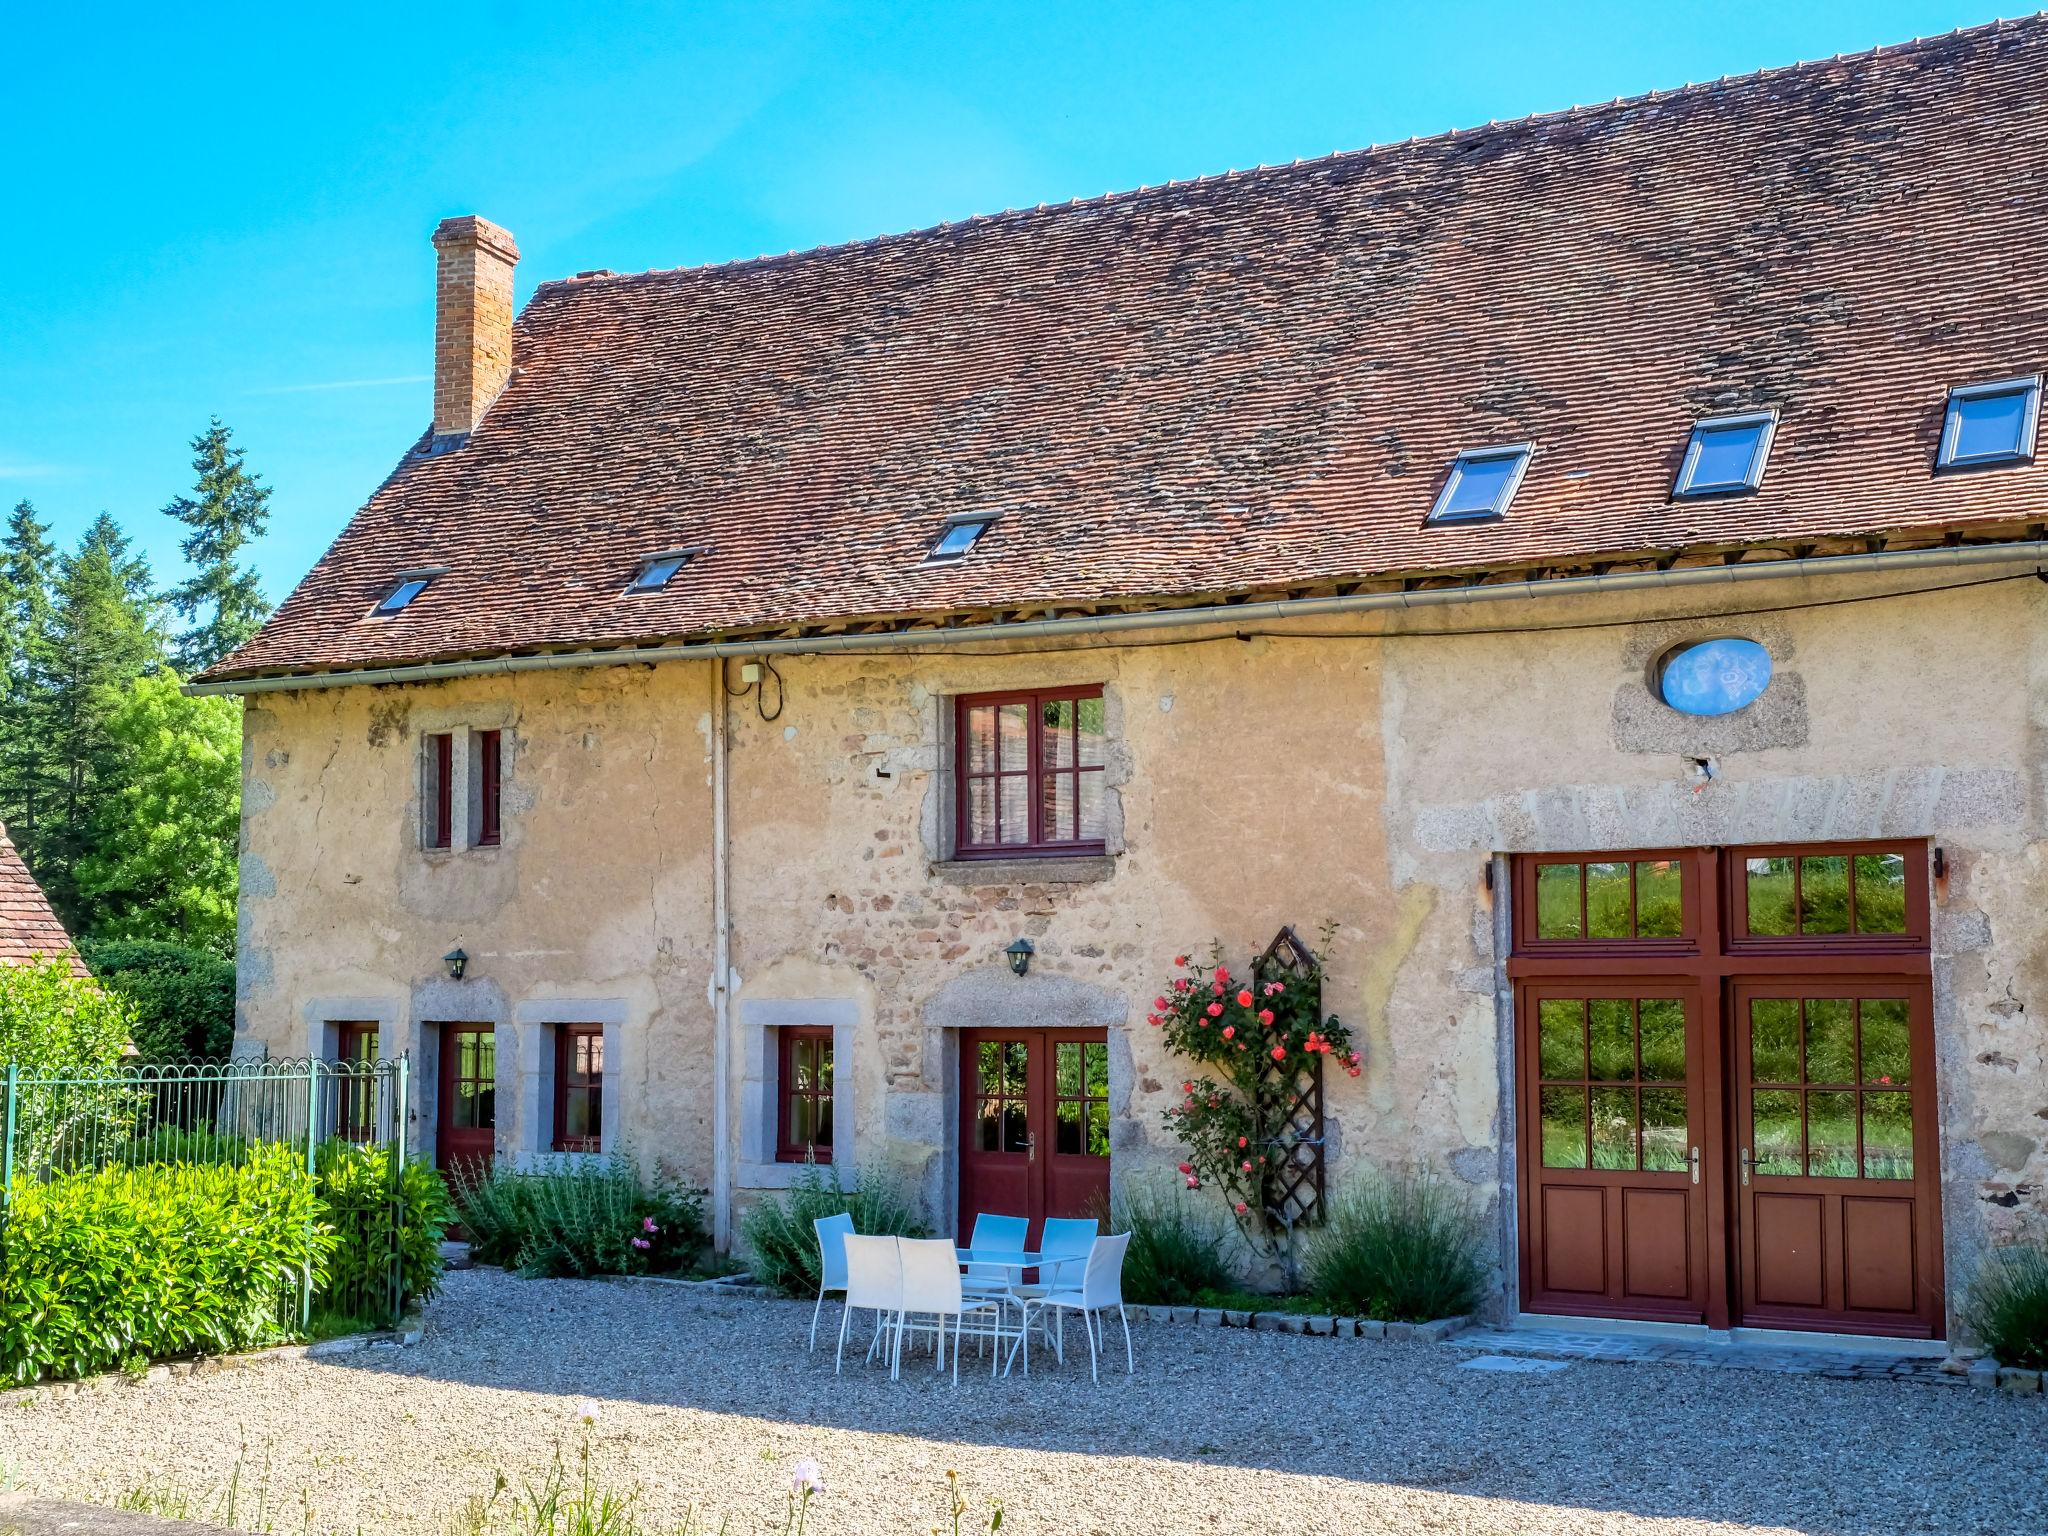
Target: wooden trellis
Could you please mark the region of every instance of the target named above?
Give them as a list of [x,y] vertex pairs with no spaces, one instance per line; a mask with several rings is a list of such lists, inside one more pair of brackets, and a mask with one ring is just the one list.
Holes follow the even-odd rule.
[[[1270,1063],[1263,1074],[1256,1104],[1259,1140],[1267,1149],[1267,1167],[1260,1198],[1270,1221],[1285,1232],[1319,1223],[1325,1214],[1326,1179],[1323,1057],[1317,1053],[1286,1063]],[[1315,980],[1315,1017],[1323,1017],[1316,956],[1289,926],[1283,928],[1251,968],[1258,983],[1278,979],[1291,990]]]

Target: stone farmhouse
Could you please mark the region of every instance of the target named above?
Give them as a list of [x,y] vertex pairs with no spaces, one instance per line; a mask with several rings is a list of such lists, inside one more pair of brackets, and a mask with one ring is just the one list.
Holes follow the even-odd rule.
[[1426,1167],[1467,1189],[1499,1242],[1495,1311],[1941,1339],[1985,1247],[2046,1226],[2048,984],[2048,473],[2034,451],[2048,336],[2048,21],[2035,19],[1523,121],[754,261],[544,281],[515,315],[513,235],[475,216],[439,226],[433,422],[257,637],[193,686],[247,698],[238,1041],[245,1052],[412,1055],[421,1150],[522,1160],[631,1148],[708,1187],[720,1234],[810,1156],[906,1182],[945,1230],[962,1210],[1068,1213],[1180,1156],[1162,1125],[1187,1073],[1146,1019],[1178,952],[1256,956],[1282,925],[1329,936],[1325,1004],[1356,1031],[1362,1072],[1328,1074],[1322,1155],[1333,1188],[1363,1165]]

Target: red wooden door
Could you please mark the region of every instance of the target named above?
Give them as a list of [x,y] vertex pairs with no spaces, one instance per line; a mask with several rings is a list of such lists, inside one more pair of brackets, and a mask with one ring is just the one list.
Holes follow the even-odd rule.
[[1732,988],[1741,1322],[1766,1326],[1932,1336],[1942,1325],[1930,993],[1925,982],[1846,976],[1737,981]]
[[1031,1222],[1030,1241],[1037,1241],[1045,1218],[1088,1216],[1106,1206],[1109,1188],[1109,1134],[1106,1031],[989,1030],[967,1032],[962,1039],[959,1234],[964,1240],[979,1213],[1024,1216]]
[[494,1154],[496,1073],[494,1027],[487,1024],[448,1024],[441,1026],[439,1086],[436,1145],[438,1167],[452,1172],[489,1167]]
[[1713,1047],[1698,989],[1690,978],[1524,983],[1519,998],[1522,1155],[1527,1174],[1522,1193],[1524,1298],[1531,1310],[1700,1323],[1708,1317],[1711,1281],[1708,1170],[1715,1165],[1718,1139],[1706,1092]]

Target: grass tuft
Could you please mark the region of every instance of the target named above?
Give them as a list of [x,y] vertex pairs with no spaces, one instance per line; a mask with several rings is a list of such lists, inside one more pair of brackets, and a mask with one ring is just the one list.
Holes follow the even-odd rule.
[[1995,1250],[1985,1257],[1967,1292],[1963,1309],[1963,1320],[1991,1355],[2004,1365],[2032,1369],[2048,1369],[2048,1247],[2021,1245]]
[[1469,1314],[1480,1300],[1484,1276],[1478,1227],[1467,1199],[1429,1174],[1393,1175],[1371,1170],[1354,1175],[1331,1205],[1327,1225],[1309,1235],[1305,1269],[1310,1289],[1331,1312],[1388,1321],[1417,1322]]

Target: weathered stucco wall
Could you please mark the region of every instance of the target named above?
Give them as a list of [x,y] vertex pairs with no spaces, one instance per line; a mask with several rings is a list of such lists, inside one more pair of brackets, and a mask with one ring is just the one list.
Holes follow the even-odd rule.
[[[1987,1236],[2038,1221],[2048,1110],[2038,1013],[2044,983],[2041,731],[2048,714],[2047,591],[2030,582],[1692,623],[1663,614],[1871,595],[1880,585],[1770,583],[1719,595],[1609,597],[1407,615],[1403,637],[1238,639],[1007,656],[916,655],[779,659],[783,704],[730,698],[734,1178],[743,1195],[788,1181],[770,1148],[768,1030],[804,1022],[835,1030],[854,1163],[893,1168],[944,1220],[953,1208],[958,1029],[979,1024],[1110,1023],[1117,1176],[1172,1159],[1159,1122],[1182,1075],[1142,1019],[1174,952],[1218,939],[1241,962],[1285,923],[1336,921],[1326,1002],[1358,1031],[1366,1072],[1331,1083],[1335,1174],[1367,1158],[1440,1167],[1467,1184],[1506,1239],[1513,1190],[1505,1047],[1510,1026],[1486,864],[1495,854],[1876,837],[1935,838],[1953,871],[1935,897],[1935,994],[1951,1287]],[[551,998],[615,999],[624,1007],[622,1098],[633,1138],[701,1181],[710,1166],[711,677],[682,664],[259,698],[249,711],[243,980],[245,1037],[302,1051],[311,1009],[380,998],[400,1017],[512,1018]],[[1111,859],[1064,872],[970,870],[946,863],[947,700],[962,692],[1088,682],[1104,685],[1111,742]],[[423,854],[417,846],[417,733],[503,723],[509,734],[505,846],[494,853]],[[1651,699],[1650,664],[1675,640],[1729,632],[1765,640],[1779,667],[1767,705],[1723,721],[1685,721]],[[1419,635],[1435,626],[1585,625],[1541,634]],[[1000,952],[1019,935],[1038,945],[1030,978],[1011,977]],[[460,988],[441,976],[440,955],[458,942],[475,958]]]

